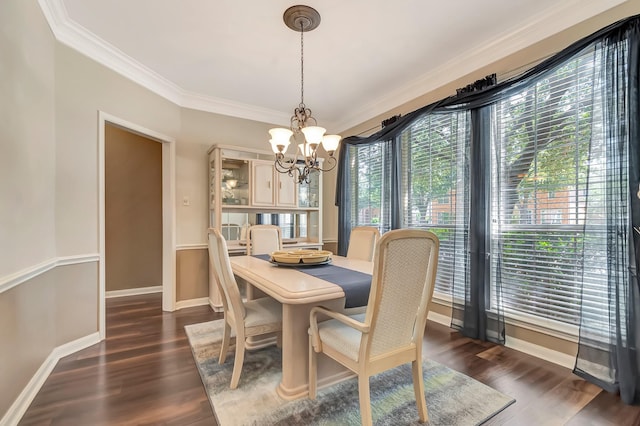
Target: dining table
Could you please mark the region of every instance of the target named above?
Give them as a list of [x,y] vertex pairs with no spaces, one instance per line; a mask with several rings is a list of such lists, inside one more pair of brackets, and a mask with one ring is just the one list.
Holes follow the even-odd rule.
[[[367,305],[373,262],[333,255],[327,264],[295,265],[285,265],[272,262],[269,255],[230,256],[233,273],[268,296],[274,298],[282,304],[282,377],[277,389],[278,395],[288,401],[308,396],[308,364],[309,346],[308,333],[310,310],[316,306],[322,306],[332,310],[341,311]],[[318,362],[318,387],[324,387],[353,376],[353,373],[327,357],[319,357]]]

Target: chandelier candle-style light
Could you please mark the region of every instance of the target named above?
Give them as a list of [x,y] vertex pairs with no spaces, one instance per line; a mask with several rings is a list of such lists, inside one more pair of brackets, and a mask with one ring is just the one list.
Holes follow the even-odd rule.
[[[298,5],[288,8],[284,13],[283,18],[286,25],[293,30],[301,33],[301,101],[291,118],[290,129],[284,128],[274,128],[269,130],[271,137],[270,141],[275,157],[275,167],[278,172],[288,174],[292,177],[297,177],[299,183],[309,183],[309,173],[316,171],[328,171],[334,168],[337,162],[334,154],[337,149],[341,136],[337,135],[325,135],[326,129],[318,126],[316,119],[312,116],[312,112],[304,103],[304,32],[317,28],[320,23],[320,15],[316,10],[308,6]],[[329,155],[327,168],[322,168],[318,160],[317,151],[321,143]],[[285,159],[285,153],[290,144],[292,135],[296,141],[303,141],[297,144],[294,158]],[[299,153],[302,158],[298,159]]]

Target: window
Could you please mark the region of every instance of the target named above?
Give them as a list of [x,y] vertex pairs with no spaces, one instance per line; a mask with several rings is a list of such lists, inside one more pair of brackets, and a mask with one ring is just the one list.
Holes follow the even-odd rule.
[[447,114],[429,114],[418,120],[402,133],[402,193],[405,194],[403,209],[403,227],[426,228],[437,234],[440,240],[440,250],[436,291],[445,294],[451,294],[455,272],[462,274],[459,279],[464,279],[465,268],[460,268],[460,261],[465,258],[466,244],[462,235],[466,232],[468,212],[468,197],[466,197],[464,171],[466,142],[468,138],[467,113],[449,113]]
[[[550,326],[586,324],[603,331],[609,328],[607,284],[629,272],[626,232],[630,223],[629,168],[635,174],[637,165],[629,163],[628,114],[632,112],[626,91],[638,89],[627,81],[629,49],[618,29],[604,29],[598,40],[588,38],[513,79],[485,89],[437,101],[398,120],[393,127],[367,138],[356,138],[349,147],[351,172],[339,182],[346,208],[340,210],[341,227],[372,224],[375,216],[382,232],[394,227],[428,228],[438,234],[441,242],[436,291],[453,295],[454,313],[471,313],[457,317],[471,334],[484,327],[487,336],[504,336],[502,313],[534,317]],[[496,320],[495,331],[482,324],[488,310]],[[637,24],[637,17],[624,23],[625,32]],[[461,282],[467,285],[463,294],[452,294]],[[399,168],[395,176],[400,182],[392,182],[392,163]],[[393,141],[394,145],[378,140],[378,134]]]
[[353,146],[349,148],[351,161],[350,167],[352,176],[351,189],[352,198],[351,221],[352,226],[371,226],[378,227],[381,233],[391,229],[391,146],[390,142],[382,142],[364,146]]
[[588,51],[560,67],[536,83],[498,103],[495,108],[495,129],[493,148],[491,218],[492,282],[501,281],[504,310],[574,324],[578,323],[580,292],[583,280],[582,258],[585,234],[584,229],[588,157],[591,138],[598,137],[591,131],[600,127],[596,109],[598,92],[595,87],[597,83],[598,64],[592,51]]

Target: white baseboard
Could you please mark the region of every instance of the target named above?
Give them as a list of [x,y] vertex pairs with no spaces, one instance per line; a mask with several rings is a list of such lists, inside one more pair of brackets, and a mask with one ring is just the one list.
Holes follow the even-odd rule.
[[428,316],[428,320],[432,321],[436,323],[450,327],[451,323],[451,319],[449,316],[441,314],[431,311],[429,311]]
[[215,305],[213,301],[210,299],[208,299],[208,303],[214,312],[223,312],[224,310],[223,306],[221,305]]
[[176,310],[179,310],[185,308],[199,306],[208,305],[210,304],[209,299],[208,297],[203,297],[201,298],[191,299],[187,300],[179,301],[176,302]]
[[571,355],[538,345],[519,339],[507,336],[505,346],[510,348],[561,366],[570,369],[574,368],[576,357]]
[[[561,366],[566,368],[573,369],[575,362],[575,356],[574,356],[516,338],[508,336],[506,336],[505,346],[512,349],[516,350],[541,359]],[[451,320],[449,316],[430,311],[428,315],[428,319],[439,324],[449,327],[451,324]]]
[[61,358],[100,342],[99,333],[97,332],[54,348],[5,414],[0,420],[0,426],[13,426],[17,425],[46,380],[53,370],[60,358]]
[[153,286],[149,287],[144,287],[129,289],[109,291],[105,292],[105,297],[107,298],[122,297],[129,296],[146,294],[155,293],[160,293],[164,290],[162,286]]

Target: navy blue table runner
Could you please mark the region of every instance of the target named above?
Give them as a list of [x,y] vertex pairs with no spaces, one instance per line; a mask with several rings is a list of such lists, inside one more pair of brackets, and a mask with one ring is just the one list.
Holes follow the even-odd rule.
[[[349,308],[363,306],[367,305],[372,277],[371,275],[364,273],[329,264],[323,265],[303,266],[297,267],[292,265],[291,268],[318,278],[335,284],[341,287],[345,294],[345,308]],[[270,254],[263,254],[252,256],[263,260],[270,261]]]

